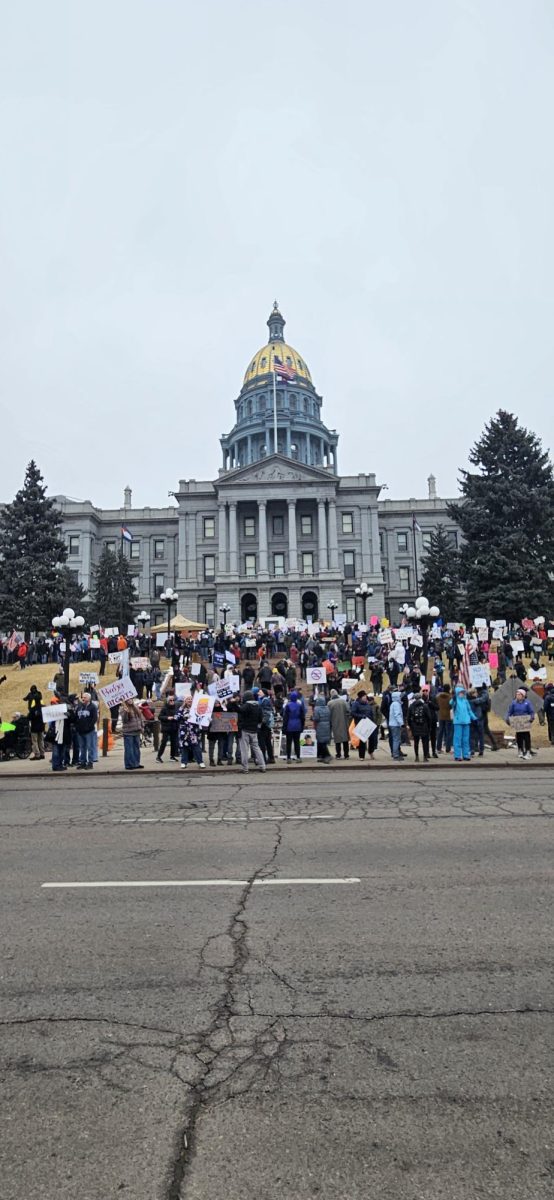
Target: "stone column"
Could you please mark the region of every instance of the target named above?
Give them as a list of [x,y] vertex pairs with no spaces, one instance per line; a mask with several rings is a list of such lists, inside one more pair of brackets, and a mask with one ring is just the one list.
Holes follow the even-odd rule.
[[258,503],[259,543],[259,566],[260,574],[267,577],[268,573],[268,555],[267,532],[267,502],[261,499]]
[[318,531],[319,553],[319,561],[318,568],[319,572],[328,569],[327,536],[326,520],[325,501],[320,499],[318,502]]
[[[151,604],[152,579],[150,573],[150,538],[146,535],[142,540],[142,584],[141,584],[143,595],[148,597],[147,607]],[[186,540],[186,514],[179,515],[179,542],[180,548],[179,553],[183,555],[182,566],[182,575],[180,569],[180,577],[184,585],[187,573],[185,552]],[[181,550],[181,522],[182,524],[182,533],[183,545]],[[178,587],[182,584],[179,582]]]
[[227,574],[227,535],[226,504],[220,501],[218,508],[218,574],[221,576]]
[[363,504],[361,510],[361,579],[362,581],[373,571],[370,541],[370,530],[369,509]]
[[229,502],[229,571],[231,575],[238,575],[238,547],[237,524],[237,501]]
[[197,582],[197,566],[196,525],[196,512],[189,513],[188,540],[188,580]]
[[296,499],[288,499],[288,534],[289,556],[289,573],[298,573],[297,533],[296,522]]
[[285,452],[287,457],[290,458],[291,456],[291,434],[290,425],[287,425],[286,430],[286,443]]
[[92,584],[91,571],[91,534],[87,531],[83,531],[81,535],[81,543],[82,547],[81,554],[81,563],[80,582],[87,592],[89,592]]
[[[178,588],[184,586],[187,576],[186,545],[186,527],[187,515],[185,511],[179,510],[178,523],[178,569],[177,573],[178,583]],[[143,575],[149,573],[149,565],[145,572],[144,560],[143,562]],[[144,553],[144,545],[143,547],[143,555]]]
[[306,435],[306,461],[309,466],[311,462],[311,440],[310,435],[308,432]]
[[329,566],[331,570],[339,571],[338,544],[337,521],[337,515],[336,500],[333,498],[329,500],[329,512],[328,516],[329,524]]
[[376,503],[370,510],[372,549],[372,562],[374,575],[382,576],[380,549],[379,526],[378,511]]

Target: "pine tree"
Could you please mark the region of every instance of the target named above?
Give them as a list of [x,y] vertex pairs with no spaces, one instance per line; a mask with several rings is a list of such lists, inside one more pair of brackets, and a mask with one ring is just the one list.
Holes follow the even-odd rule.
[[133,622],[138,601],[128,560],[120,548],[117,554],[104,546],[97,566],[94,570],[94,579],[89,610],[93,621],[109,627],[117,625],[121,629]]
[[551,573],[554,569],[554,478],[552,464],[536,435],[521,426],[513,414],[499,410],[469,454],[469,461],[478,471],[461,471],[461,500],[449,506],[449,514],[460,526],[464,540],[461,551],[461,577],[465,592],[465,618],[472,622],[476,616],[517,621],[525,617],[554,612],[554,590]]
[[62,517],[53,499],[47,497],[43,478],[33,459],[27,467],[23,486],[12,501],[0,513],[0,627],[6,630],[14,628],[24,631],[27,639],[32,631],[44,630],[51,618],[58,580],[58,567],[66,561],[66,547],[61,533]]
[[62,613],[65,608],[71,608],[78,614],[86,617],[88,606],[85,589],[78,581],[77,573],[65,564],[57,568],[56,578],[48,616],[48,624],[50,624],[53,617]]
[[460,601],[459,576],[460,570],[459,553],[453,545],[451,536],[441,523],[431,534],[430,545],[422,562],[422,576],[420,586],[421,593],[430,598],[430,602],[439,606],[442,618],[445,622],[459,619]]

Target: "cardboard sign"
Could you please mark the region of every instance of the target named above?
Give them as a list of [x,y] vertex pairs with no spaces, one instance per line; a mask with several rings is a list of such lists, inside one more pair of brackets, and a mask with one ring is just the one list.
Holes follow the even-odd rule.
[[109,653],[108,658],[109,663],[114,664],[120,664],[122,660],[123,655],[123,651],[118,651]]
[[201,669],[201,663],[197,662],[192,662],[190,670],[191,676],[196,677],[200,675]]
[[342,682],[342,691],[348,692],[358,683],[358,679],[343,678],[341,682]]
[[84,671],[79,673],[79,684],[89,684],[96,688],[98,681],[98,673]]
[[524,644],[522,640],[513,640],[510,642],[514,655],[524,652]]
[[67,715],[67,704],[55,704],[53,705],[44,706],[41,708],[42,718],[45,724],[56,720],[65,719]]
[[515,715],[506,720],[512,730],[513,729],[517,732],[526,731],[530,729],[534,718],[529,715],[521,715],[517,716]]
[[423,637],[419,634],[413,633],[410,638],[410,644],[416,647],[423,647]]
[[363,717],[357,724],[354,729],[354,733],[361,741],[365,742],[377,728],[376,724],[367,717]]
[[148,657],[144,656],[140,656],[138,657],[134,657],[130,659],[130,663],[131,667],[135,670],[147,670],[149,666],[149,661]]
[[326,671],[324,667],[307,667],[307,684],[322,685],[326,684]]
[[238,719],[236,714],[224,712],[214,712],[210,724],[210,734],[235,734],[238,730]]
[[469,666],[471,686],[475,687],[485,685],[489,688],[491,683],[490,668],[487,664],[477,664]]
[[137,694],[136,689],[128,677],[115,681],[98,689],[98,693],[108,708],[110,708],[122,703],[126,700],[135,698]]

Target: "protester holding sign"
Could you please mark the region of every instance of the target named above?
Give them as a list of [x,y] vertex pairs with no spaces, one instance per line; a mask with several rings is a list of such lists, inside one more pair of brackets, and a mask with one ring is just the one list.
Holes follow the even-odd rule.
[[126,770],[143,769],[140,759],[140,736],[144,728],[144,719],[142,710],[130,699],[124,701],[121,712],[122,730],[124,742],[124,765]]
[[525,688],[519,688],[508,710],[506,718],[508,724],[515,729],[518,749],[518,758],[526,760],[531,760],[531,735],[530,730],[534,717],[534,710],[527,697],[527,692]]
[[169,741],[170,747],[170,755],[171,761],[178,761],[178,712],[174,695],[170,693],[160,712],[159,716],[162,734],[162,739],[156,759],[159,763],[163,762],[163,754]]

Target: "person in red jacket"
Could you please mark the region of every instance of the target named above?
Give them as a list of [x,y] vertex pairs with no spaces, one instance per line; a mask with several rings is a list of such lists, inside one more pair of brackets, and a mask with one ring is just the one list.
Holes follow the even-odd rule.
[[24,639],[18,646],[17,655],[20,666],[21,669],[25,669],[28,650],[28,646]]

